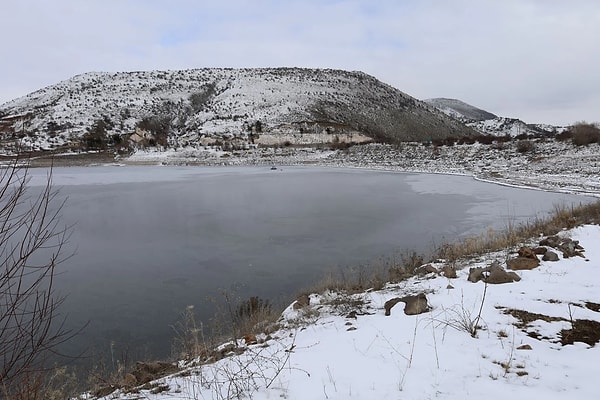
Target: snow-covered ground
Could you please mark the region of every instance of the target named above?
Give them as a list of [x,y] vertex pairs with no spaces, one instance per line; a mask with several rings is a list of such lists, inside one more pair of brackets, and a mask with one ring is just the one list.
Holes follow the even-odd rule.
[[[583,342],[561,344],[577,321],[600,321],[598,289],[600,285],[600,227],[589,225],[562,232],[560,236],[578,240],[586,257],[560,257],[559,261],[542,261],[538,268],[517,272],[521,281],[496,285],[468,282],[469,267],[486,266],[495,260],[502,262],[513,255],[505,252],[490,254],[461,266],[455,279],[432,273],[383,288],[353,295],[329,292],[311,295],[309,305],[295,309],[293,304],[285,310],[279,322],[280,329],[268,336],[257,337],[259,343],[247,345],[243,340],[223,345],[231,355],[217,362],[202,365],[198,362],[182,363],[180,372],[159,379],[133,393],[114,392],[105,399],[227,399],[232,398],[283,399],[466,399],[533,399],[597,398],[597,364],[600,348]],[[405,315],[402,302],[391,308],[391,316],[385,316],[384,305],[389,299],[425,292],[430,310],[418,315]],[[473,336],[463,328],[474,323],[480,313],[479,331]],[[519,310],[527,311],[529,318],[519,319]]]

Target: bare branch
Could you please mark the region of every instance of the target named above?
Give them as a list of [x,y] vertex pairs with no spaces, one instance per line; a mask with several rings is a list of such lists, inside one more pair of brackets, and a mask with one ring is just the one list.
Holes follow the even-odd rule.
[[9,166],[0,170],[0,392],[9,396],[25,386],[28,379],[40,379],[36,374],[44,370],[49,356],[53,354],[56,346],[73,336],[73,332],[65,329],[64,320],[60,320],[58,310],[64,299],[55,293],[54,286],[57,265],[68,257],[63,254],[72,228],[60,224],[60,215],[64,202],[57,202],[57,193],[52,186],[52,169],[48,175],[45,185],[38,193],[28,185],[30,178],[28,160],[17,157]]

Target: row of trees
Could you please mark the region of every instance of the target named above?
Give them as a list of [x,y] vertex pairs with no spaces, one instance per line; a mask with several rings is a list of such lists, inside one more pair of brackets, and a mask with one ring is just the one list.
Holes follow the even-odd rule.
[[444,146],[452,146],[456,144],[460,145],[465,144],[473,144],[477,142],[483,144],[504,143],[512,141],[524,141],[532,139],[555,139],[559,141],[571,141],[574,145],[581,146],[596,143],[600,143],[600,125],[581,122],[576,124],[572,127],[558,134],[539,134],[533,135],[524,133],[514,136],[505,135],[501,136],[488,135],[484,135],[461,137],[448,137],[444,139],[436,139],[424,142],[425,145]]
[[[102,151],[110,148],[114,148],[118,150],[129,150],[131,143],[129,143],[130,134],[108,133],[114,128],[114,124],[106,115],[101,118],[96,119],[81,138],[83,148],[87,150],[98,150]],[[145,146],[161,146],[166,147],[169,143],[169,136],[173,129],[173,119],[167,115],[155,115],[146,117],[137,122],[136,129],[144,132],[146,136],[139,139],[141,144]],[[247,131],[248,138],[252,144],[263,130],[263,125],[261,121],[257,121],[244,124]]]
[[[571,128],[558,134],[539,134],[533,135],[524,133],[516,136],[502,135],[504,136],[485,135],[458,137],[448,137],[443,139],[425,140],[423,144],[438,146],[451,146],[457,144],[473,144],[477,142],[484,144],[502,143],[514,140],[520,141],[538,138],[554,138],[560,141],[570,140],[574,144],[580,146],[595,143],[600,143],[600,125],[582,122],[576,124]],[[83,148],[91,150],[105,150],[110,147],[119,150],[130,150],[129,134],[108,133],[114,129],[114,124],[108,116],[104,116],[94,121],[83,136],[82,140]],[[167,112],[163,112],[158,114],[146,117],[137,122],[136,128],[148,134],[143,141],[143,145],[152,146],[167,146],[169,142],[169,135],[179,127],[179,116]],[[250,123],[242,124],[247,131],[249,140],[252,144],[263,130],[263,123],[259,120]],[[192,102],[197,107],[201,107],[207,100],[207,96],[213,95],[213,89],[208,88],[206,93],[199,93],[192,96]]]

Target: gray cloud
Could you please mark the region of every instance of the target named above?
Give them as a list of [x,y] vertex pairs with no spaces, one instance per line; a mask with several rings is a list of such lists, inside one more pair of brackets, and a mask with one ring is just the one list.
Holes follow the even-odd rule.
[[566,124],[579,120],[600,121],[600,54],[596,51],[600,28],[600,11],[595,0],[508,0],[504,1],[482,0],[330,1],[304,0],[276,1],[272,0],[201,2],[189,0],[104,0],[68,1],[7,0],[2,13],[8,16],[0,27],[4,53],[9,55],[0,64],[0,103],[80,73],[91,71],[113,71],[215,67],[297,66],[362,70],[418,98],[454,97],[501,115],[518,117],[527,121]]

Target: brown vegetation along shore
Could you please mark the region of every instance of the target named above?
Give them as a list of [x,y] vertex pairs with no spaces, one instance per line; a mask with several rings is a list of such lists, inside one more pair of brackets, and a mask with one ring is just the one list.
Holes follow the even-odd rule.
[[27,164],[27,167],[34,168],[63,167],[78,166],[90,166],[115,163],[118,156],[110,152],[94,152],[72,153],[56,153],[44,151],[38,151],[40,152],[23,153],[18,156],[12,155],[0,157],[0,165],[11,165],[18,159]]

